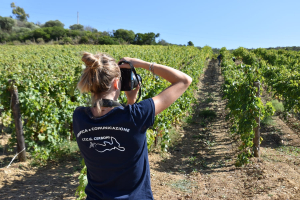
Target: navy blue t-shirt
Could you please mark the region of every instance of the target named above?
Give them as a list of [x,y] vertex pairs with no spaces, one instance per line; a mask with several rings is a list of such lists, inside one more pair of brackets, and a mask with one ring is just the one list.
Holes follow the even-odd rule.
[[124,107],[120,106],[115,108],[105,115],[98,117],[94,117],[89,107],[79,107],[74,111],[73,118],[73,128],[79,148],[87,166],[87,172],[88,184],[85,191],[87,195],[87,199],[98,199],[108,200],[112,199],[145,200],[153,199],[150,182],[150,171],[148,157],[146,134],[147,129],[153,125],[155,116],[155,109],[153,100],[150,98],[135,104]]

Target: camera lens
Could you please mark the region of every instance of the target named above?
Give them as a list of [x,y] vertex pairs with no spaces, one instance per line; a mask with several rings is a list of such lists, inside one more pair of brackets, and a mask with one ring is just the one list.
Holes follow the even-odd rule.
[[142,79],[140,75],[138,73],[137,75],[137,79],[136,77],[133,73],[132,75],[132,79],[133,87],[131,88],[136,88],[140,81],[141,83],[142,81]]

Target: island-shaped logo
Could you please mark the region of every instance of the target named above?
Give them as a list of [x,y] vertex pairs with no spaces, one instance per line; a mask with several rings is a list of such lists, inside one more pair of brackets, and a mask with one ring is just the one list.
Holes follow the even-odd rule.
[[110,151],[115,149],[121,151],[125,151],[125,148],[120,146],[120,144],[114,137],[110,137],[110,141],[103,141],[102,143],[90,142],[90,147],[88,148],[93,148],[98,152],[102,153],[106,151]]

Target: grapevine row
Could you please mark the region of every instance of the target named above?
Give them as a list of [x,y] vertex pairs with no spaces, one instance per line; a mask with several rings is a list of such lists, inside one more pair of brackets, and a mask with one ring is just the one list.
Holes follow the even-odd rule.
[[[205,64],[206,58],[212,55],[212,51],[210,47],[204,47],[201,51],[193,47],[186,47],[170,46],[166,47],[160,46],[96,46],[89,45],[75,46],[8,46],[2,45],[0,57],[0,97],[1,123],[7,127],[11,127],[14,131],[14,123],[12,123],[12,114],[10,106],[11,99],[9,90],[13,79],[14,86],[18,88],[26,147],[39,161],[46,161],[61,151],[59,145],[72,138],[72,114],[75,108],[80,105],[84,105],[88,106],[90,101],[89,95],[83,95],[78,92],[76,85],[80,77],[83,66],[81,60],[82,52],[87,51],[92,53],[101,52],[106,52],[112,56],[117,60],[125,56],[139,58],[150,62],[154,62],[174,67],[190,75],[194,80],[189,89],[169,108],[160,114],[156,119],[153,127],[147,133],[148,143],[148,147],[151,147],[156,137],[160,137],[162,141],[162,148],[165,150],[170,139],[168,131],[172,124],[176,122],[191,109],[191,104],[196,100],[193,93],[197,86],[198,78],[202,72]],[[162,79],[153,76],[145,70],[138,70],[137,72],[143,77],[143,86],[142,99],[150,98],[157,94],[170,84]],[[15,132],[13,131],[10,143],[12,147],[16,143]]]
[[222,60],[222,71],[225,81],[223,88],[224,96],[227,100],[227,107],[229,110],[228,118],[231,122],[231,132],[240,136],[241,143],[239,147],[241,151],[238,156],[236,165],[240,166],[249,162],[249,157],[253,156],[257,146],[254,146],[254,141],[255,134],[254,129],[260,125],[257,122],[257,118],[261,119],[274,113],[274,109],[271,102],[268,102],[264,105],[260,97],[257,93],[258,88],[253,85],[256,83],[260,83],[264,81],[259,64],[256,62],[256,58],[251,53],[245,52],[240,53],[239,57],[235,54],[233,54],[239,58],[243,57],[243,61],[247,62],[247,64],[236,65],[232,60],[232,56],[224,46],[221,50]]

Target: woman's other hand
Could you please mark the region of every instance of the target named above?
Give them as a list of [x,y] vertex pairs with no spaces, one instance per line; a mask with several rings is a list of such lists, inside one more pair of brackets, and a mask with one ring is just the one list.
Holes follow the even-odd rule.
[[137,98],[137,95],[140,88],[140,84],[138,84],[136,88],[130,91],[124,91],[127,97],[127,105],[130,104],[130,105],[134,104]]

